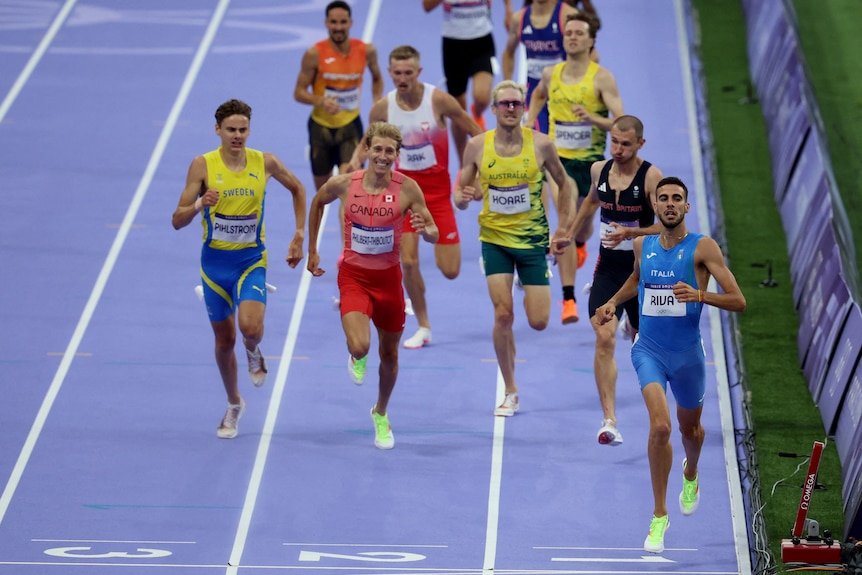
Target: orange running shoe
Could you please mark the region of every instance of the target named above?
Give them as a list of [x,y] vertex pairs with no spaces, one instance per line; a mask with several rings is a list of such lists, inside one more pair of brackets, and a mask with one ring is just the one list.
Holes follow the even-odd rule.
[[477,116],[475,110],[476,108],[475,103],[471,105],[471,114],[475,122],[479,125],[483,132],[487,130],[484,118],[482,115]]
[[562,324],[566,324],[573,323],[577,322],[579,319],[576,302],[573,300],[563,300],[563,309],[561,317]]
[[586,244],[582,244],[584,245],[577,246],[577,268],[580,269],[585,263],[587,259],[588,255]]

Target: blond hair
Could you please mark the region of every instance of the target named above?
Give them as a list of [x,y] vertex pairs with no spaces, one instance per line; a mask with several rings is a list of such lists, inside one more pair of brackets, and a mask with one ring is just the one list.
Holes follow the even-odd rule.
[[496,85],[491,94],[492,105],[497,105],[497,94],[504,89],[515,89],[519,91],[521,95],[521,99],[524,100],[526,96],[526,91],[524,86],[511,80],[505,80]]
[[371,146],[372,140],[375,136],[385,138],[390,138],[396,142],[396,152],[400,152],[402,141],[402,136],[398,127],[393,124],[385,122],[373,122],[367,132],[365,138],[365,144],[369,149]]

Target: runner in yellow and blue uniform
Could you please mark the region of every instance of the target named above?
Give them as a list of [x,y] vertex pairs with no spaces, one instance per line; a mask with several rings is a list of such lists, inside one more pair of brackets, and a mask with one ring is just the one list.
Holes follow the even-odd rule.
[[218,437],[231,438],[237,436],[237,423],[246,408],[238,389],[237,363],[234,351],[237,322],[247,353],[249,375],[254,385],[261,386],[266,381],[267,367],[258,343],[262,340],[266,297],[266,278],[267,256],[263,220],[266,181],[272,176],[292,193],[296,230],[288,251],[287,264],[294,268],[303,258],[306,201],[304,186],[274,154],[246,148],[246,141],[250,132],[251,107],[238,100],[229,100],[217,108],[215,132],[222,139],[220,148],[194,158],[189,169],[186,184],[172,219],[175,230],[187,226],[200,212],[203,231],[201,266],[204,299],[215,337],[215,356],[229,403],[227,411],[217,430]]

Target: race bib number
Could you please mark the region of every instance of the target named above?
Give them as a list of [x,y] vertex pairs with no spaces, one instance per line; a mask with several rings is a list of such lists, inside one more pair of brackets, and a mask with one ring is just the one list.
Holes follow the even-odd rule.
[[675,299],[672,285],[664,284],[645,284],[644,293],[644,298],[641,311],[642,315],[656,317],[684,317],[686,314],[686,304]]
[[555,121],[555,144],[557,148],[572,150],[581,149],[590,147],[592,140],[592,125],[584,122],[563,122]]
[[399,158],[399,165],[401,169],[409,171],[421,171],[435,166],[437,162],[433,145],[429,141],[415,146],[402,146]]
[[394,227],[366,227],[353,223],[351,230],[351,248],[354,252],[362,254],[382,254],[392,252],[394,247]]
[[600,227],[600,237],[603,247],[616,251],[632,251],[634,239],[632,238],[622,240],[620,243],[613,247],[608,246],[605,242],[605,237],[617,231],[617,228],[611,224],[616,223],[620,226],[627,228],[635,228],[639,227],[637,222],[611,222],[605,218],[601,218]]
[[333,98],[342,110],[358,110],[360,102],[359,87],[340,89],[330,87],[326,87],[324,93],[324,97]]
[[230,216],[216,213],[213,219],[213,231],[212,235],[213,239],[228,243],[241,244],[255,243],[257,241],[258,221],[257,215]]
[[509,215],[526,212],[530,209],[529,187],[525,183],[524,185],[509,187],[499,187],[489,186],[489,208],[491,212]]
[[458,26],[463,26],[474,21],[478,21],[486,17],[488,13],[487,4],[476,2],[461,4],[451,4],[451,10],[448,14],[444,13],[444,17],[457,22]]
[[535,57],[531,58],[527,58],[526,62],[527,72],[527,77],[532,80],[541,80],[543,71],[545,67],[555,65],[564,61],[560,58]]

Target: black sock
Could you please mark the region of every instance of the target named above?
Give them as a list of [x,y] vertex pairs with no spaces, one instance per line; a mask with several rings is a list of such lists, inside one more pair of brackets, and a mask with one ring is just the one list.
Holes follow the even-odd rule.
[[563,296],[563,300],[575,300],[574,286],[562,286]]

